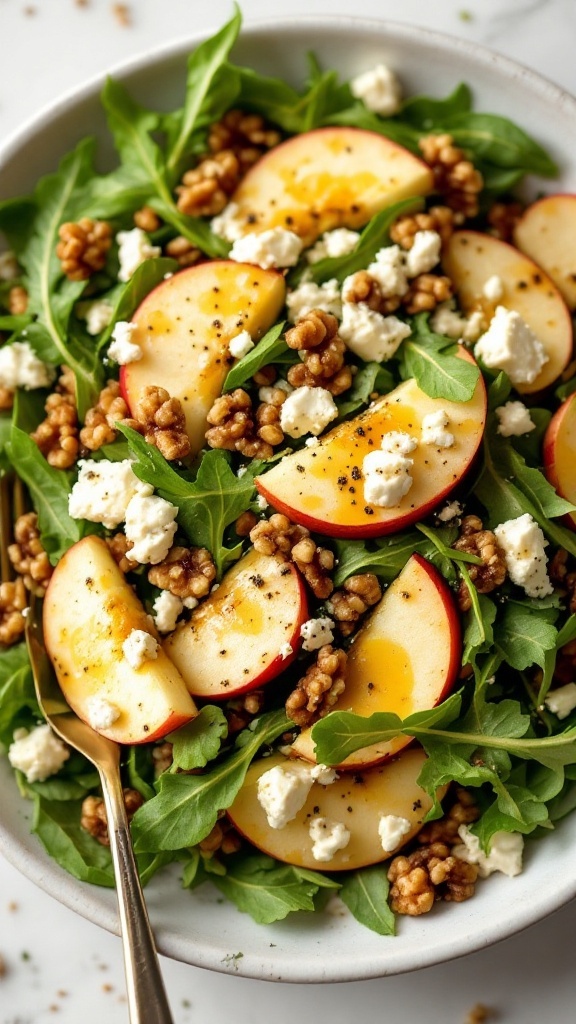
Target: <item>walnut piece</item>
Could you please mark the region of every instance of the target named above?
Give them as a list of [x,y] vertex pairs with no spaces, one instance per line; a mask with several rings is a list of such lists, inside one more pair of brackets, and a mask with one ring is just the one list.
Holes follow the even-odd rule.
[[436,899],[454,902],[462,902],[470,898],[474,893],[478,870],[476,865],[469,864],[453,856],[448,845],[440,842],[436,842],[416,850],[407,856],[401,855],[392,859],[388,872],[388,878],[392,883],[390,894],[390,906],[396,913],[417,916],[430,911]]
[[123,532],[119,532],[110,537],[105,538],[107,544],[116,563],[120,569],[125,574],[139,564],[128,557],[128,552],[133,546],[133,542],[129,541]]
[[400,295],[386,296],[383,293],[379,283],[367,270],[360,270],[352,275],[348,281],[344,296],[345,302],[366,305],[372,310],[387,315],[396,311],[400,306],[402,299]]
[[223,116],[222,120],[211,125],[208,138],[208,148],[213,153],[218,153],[224,150],[233,150],[243,170],[248,169],[260,156],[263,152],[277,145],[281,140],[281,133],[270,127],[261,116],[236,109],[232,109]]
[[228,731],[230,735],[238,732],[247,727],[254,718],[262,711],[264,704],[264,692],[261,690],[254,690],[241,697],[226,702],[224,709],[228,724]]
[[273,450],[271,442],[265,437],[278,436],[278,431],[271,432],[268,428],[275,427],[275,421],[267,422],[263,412],[259,413],[262,425],[258,426],[253,411],[251,398],[241,387],[232,392],[217,398],[208,413],[207,420],[210,425],[205,435],[209,446],[213,448],[239,452],[249,458],[267,459],[271,457]]
[[49,395],[45,404],[46,418],[31,435],[50,465],[62,469],[70,468],[76,461],[79,451],[78,423],[75,396],[74,376],[68,367],[62,367],[62,372],[54,392]]
[[382,590],[378,579],[373,573],[364,573],[351,576],[344,582],[342,589],[337,590],[331,595],[329,611],[343,636],[347,636],[353,633],[360,618],[367,610],[382,598]]
[[232,150],[222,150],[212,156],[205,157],[196,167],[184,173],[181,184],[176,187],[178,210],[187,215],[213,217],[222,211],[239,183],[242,172],[240,161]]
[[446,276],[426,273],[417,276],[410,281],[409,288],[402,300],[407,312],[412,315],[425,311],[433,311],[437,305],[450,299],[453,294],[453,285],[451,279]]
[[152,750],[152,758],[154,765],[154,776],[157,778],[171,767],[173,760],[173,744],[165,741],[154,746]]
[[[106,847],[110,845],[106,810],[103,798],[88,795],[82,802],[80,826],[102,845]],[[123,788],[124,802],[129,821],[144,801],[143,797],[135,789]]]
[[111,443],[117,438],[117,431],[114,426],[118,421],[139,430],[138,422],[130,418],[128,406],[120,393],[120,386],[118,382],[110,379],[100,393],[96,405],[87,411],[84,425],[80,432],[80,441],[83,447],[91,451],[97,450],[103,446]]
[[145,205],[134,213],[133,217],[135,226],[139,228],[146,233],[150,234],[158,230],[161,225],[161,220],[154,210],[149,206]]
[[18,516],[14,526],[14,543],[8,547],[8,555],[16,572],[23,578],[25,587],[37,596],[44,596],[46,588],[53,571],[46,552],[41,544],[37,521],[37,515],[34,511]]
[[25,622],[23,612],[27,604],[26,592],[23,579],[19,576],[14,582],[0,582],[0,644],[11,645],[18,641],[24,632]]
[[483,187],[483,179],[481,174],[465,156],[464,152],[454,145],[452,137],[448,134],[428,135],[419,140],[419,147],[425,160],[433,170],[435,190],[443,196],[446,203],[451,209],[461,213],[466,217],[475,217],[479,211],[478,197]]
[[439,842],[451,847],[461,842],[457,829],[463,824],[469,824],[478,819],[480,812],[471,793],[460,787],[455,790],[455,801],[442,818],[426,823],[417,835],[418,844],[427,845]]
[[338,322],[335,317],[318,309],[314,309],[303,317],[297,324],[286,333],[287,345],[300,352],[302,362],[290,367],[287,376],[288,382],[294,387],[308,386],[325,388],[335,395],[341,394],[352,385],[352,369],[345,365],[346,344],[338,335]]
[[12,409],[15,395],[14,391],[4,386],[0,386],[0,411],[8,411]]
[[88,279],[94,272],[102,270],[105,265],[107,254],[112,244],[112,229],[110,223],[85,217],[77,222],[65,222],[59,229],[59,241],[56,248],[56,254],[61,261],[63,273],[71,280],[79,281]]
[[293,523],[283,514],[275,513],[268,519],[258,522],[250,532],[250,539],[258,553],[271,555],[278,553],[292,560],[302,574],[316,597],[324,601],[332,592],[333,586],[330,574],[334,566],[334,556],[332,551],[319,547],[311,537],[307,528]]
[[[460,536],[453,545],[454,549],[478,556],[482,559],[482,564],[468,564],[467,566],[471,581],[475,586],[479,593],[485,594],[489,593],[504,583],[507,574],[505,556],[494,533],[483,528],[482,521],[476,515],[468,515],[462,520]],[[471,599],[466,583],[462,580],[458,593],[458,604],[461,611],[467,611],[471,606]]]
[[344,651],[328,644],[319,649],[317,659],[308,669],[304,677],[300,679],[294,691],[289,695],[285,706],[287,716],[299,726],[306,729],[329,712],[345,689],[345,673],[347,656]]
[[186,429],[185,417],[182,405],[179,399],[171,397],[165,389],[159,386],[149,385],[142,390],[134,409],[135,419],[143,429],[146,441],[156,446],[163,456],[169,461],[182,459],[189,455],[191,448]]
[[451,237],[456,224],[461,222],[463,218],[447,206],[433,206],[429,211],[412,214],[403,215],[393,224],[390,230],[390,236],[392,241],[408,250],[412,248],[415,234],[420,231],[427,230],[436,231],[441,237],[443,244]]
[[214,856],[215,853],[220,852],[225,855],[235,853],[239,851],[242,845],[242,841],[240,836],[236,831],[231,823],[225,818],[220,818],[216,823],[209,834],[198,844],[201,851],[210,857]]
[[491,229],[491,233],[503,241],[511,242],[513,238],[514,229],[523,212],[524,208],[522,204],[518,202],[505,203],[500,201],[493,204],[488,212],[487,219]]
[[15,315],[20,315],[26,313],[28,305],[28,294],[25,288],[19,285],[11,287],[8,294],[8,309],[10,314]]
[[166,256],[175,259],[182,268],[194,265],[200,260],[202,255],[201,251],[183,236],[179,235],[169,241],[166,245],[164,251]]
[[211,554],[207,549],[199,547],[188,548],[179,546],[174,546],[163,561],[154,566],[149,570],[148,577],[150,583],[183,599],[188,598],[200,599],[208,594],[216,577],[216,568]]

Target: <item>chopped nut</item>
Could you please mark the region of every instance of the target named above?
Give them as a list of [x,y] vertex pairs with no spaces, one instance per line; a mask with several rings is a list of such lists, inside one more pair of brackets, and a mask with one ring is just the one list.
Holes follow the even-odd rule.
[[199,547],[189,548],[174,546],[164,560],[150,569],[148,575],[149,582],[163,590],[168,590],[173,594],[183,599],[193,597],[197,599],[204,597],[208,594],[216,577],[216,568],[211,554],[207,549]]
[[238,535],[242,537],[248,536],[253,528],[257,523],[259,521],[257,516],[252,511],[248,510],[239,516],[235,523],[235,530]]
[[172,398],[164,388],[157,386],[146,386],[142,391],[134,409],[136,421],[142,426],[146,441],[156,446],[163,456],[169,461],[185,458],[190,452],[191,446],[186,430],[185,416],[180,399]]
[[377,577],[371,573],[364,573],[351,576],[343,583],[343,588],[334,592],[330,598],[330,612],[342,634],[346,637],[353,632],[361,616],[382,598],[382,590]]
[[254,718],[261,712],[264,705],[264,693],[261,689],[248,692],[245,696],[226,702],[224,709],[228,724],[228,731],[230,735],[238,732],[247,727]]
[[201,851],[211,857],[217,852],[225,854],[232,854],[238,852],[242,845],[242,841],[240,836],[236,831],[231,823],[225,818],[218,820],[209,834],[198,844]]
[[212,156],[206,157],[193,169],[185,172],[180,185],[176,188],[178,209],[186,215],[212,217],[221,212],[239,183],[242,171],[240,162],[232,150],[222,150]]
[[344,296],[346,302],[367,305],[371,310],[387,315],[396,311],[400,305],[402,300],[400,295],[384,296],[377,280],[365,270],[361,270],[350,276]]
[[165,245],[165,255],[176,260],[181,267],[186,267],[194,265],[200,260],[202,255],[201,251],[183,236],[176,236]]
[[269,519],[260,522],[250,531],[250,539],[258,553],[273,555],[279,553],[292,560],[303,575],[315,596],[321,599],[328,598],[334,586],[329,575],[334,566],[334,556],[332,551],[317,546],[305,527],[292,524],[286,516],[275,512]]
[[18,641],[24,632],[25,626],[25,620],[22,614],[27,604],[26,593],[23,579],[19,576],[14,582],[0,582],[0,643],[8,646]]
[[150,206],[145,205],[134,213],[134,225],[149,234],[158,230],[161,224],[160,218]]
[[37,522],[37,513],[29,512],[18,517],[15,523],[14,530],[15,542],[8,547],[8,553],[15,571],[22,577],[26,588],[38,596],[43,596],[53,571],[46,553],[41,543]]
[[434,310],[437,305],[450,299],[453,294],[453,286],[451,280],[446,276],[426,273],[417,276],[411,280],[408,290],[403,298],[403,302],[407,312],[411,315],[421,312]]
[[210,426],[205,435],[209,446],[213,448],[239,452],[249,458],[269,459],[273,451],[272,444],[262,436],[262,430],[270,436],[270,432],[265,428],[271,425],[264,422],[263,427],[257,427],[254,416],[250,397],[244,389],[238,388],[232,392],[217,398],[208,414],[207,420]]
[[435,190],[443,196],[447,205],[452,209],[463,214],[467,217],[475,217],[478,212],[478,196],[483,187],[483,179],[481,174],[465,156],[464,152],[454,145],[452,137],[446,134],[428,136],[419,140],[419,147],[425,160],[433,170]]
[[322,387],[336,395],[341,394],[352,385],[352,369],[344,364],[347,347],[338,334],[338,322],[336,318],[316,308],[299,320],[298,324],[287,332],[286,339],[289,346],[300,351],[302,362],[290,368],[287,375],[288,381],[293,387],[310,386]]
[[[81,814],[80,826],[102,845],[106,847],[110,845],[106,810],[103,798],[92,796],[88,796],[83,800]],[[127,815],[130,821],[138,808],[144,803],[143,797],[135,789],[124,788],[123,793]]]
[[162,742],[153,747],[152,752],[152,757],[154,764],[154,773],[156,779],[171,767],[173,760],[173,745],[168,742]]
[[287,396],[285,390],[271,387],[269,400],[260,404],[256,410],[257,435],[262,441],[275,447],[284,441],[284,433],[280,425],[280,409]]
[[83,446],[91,451],[97,450],[103,446],[111,443],[117,438],[117,432],[114,426],[118,421],[139,430],[139,424],[129,417],[129,410],[127,404],[121,396],[119,382],[110,379],[100,393],[96,405],[87,411],[84,426],[80,432],[80,441]]
[[308,669],[305,675],[298,683],[297,687],[289,696],[285,704],[287,716],[300,727],[307,728],[328,713],[345,689],[345,674],[347,655],[343,650],[326,645],[319,649],[317,659]]
[[273,147],[281,141],[281,133],[267,125],[262,117],[236,109],[232,109],[226,113],[221,121],[212,124],[209,132],[208,143],[209,148],[212,153],[218,153],[224,150],[232,150],[236,156],[243,170],[248,169],[260,156],[264,151]]
[[133,547],[133,543],[127,539],[124,533],[119,532],[111,537],[105,538],[108,546],[116,563],[120,569],[125,574],[135,567],[138,563],[129,559],[128,554],[129,550]]
[[[460,536],[453,546],[457,550],[478,556],[482,559],[482,565],[471,564],[467,566],[471,581],[479,592],[483,594],[489,593],[503,584],[506,578],[506,562],[504,553],[494,533],[483,528],[482,522],[476,515],[469,515],[462,520]],[[471,606],[471,599],[466,583],[462,580],[458,593],[458,603],[461,611],[467,611]]]
[[436,898],[454,902],[461,902],[473,896],[478,872],[477,867],[454,857],[450,852],[450,847],[439,841],[416,850],[407,856],[398,856],[393,859],[388,870],[388,878],[392,883],[390,894],[390,906],[397,913],[417,916],[430,911]]
[[259,387],[265,386],[269,386],[275,382],[277,378],[277,372],[273,365],[269,365],[260,368],[254,375],[252,379],[255,385]]
[[70,468],[76,461],[79,451],[78,424],[75,397],[74,376],[68,367],[62,367],[62,372],[55,391],[49,395],[45,404],[46,418],[31,435],[50,465],[62,469]]
[[79,222],[65,222],[59,229],[59,236],[60,240],[56,248],[56,254],[61,261],[63,273],[71,280],[79,281],[88,279],[94,272],[101,270],[105,266],[107,254],[112,244],[112,227],[107,221],[95,221],[89,218],[82,218]]
[[338,321],[336,317],[319,309],[314,309],[299,320],[297,324],[286,332],[285,337],[286,344],[291,348],[298,351],[313,349],[337,335]]
[[504,241],[510,242],[513,238],[514,229],[523,212],[524,208],[522,204],[517,202],[495,202],[488,212],[487,219],[493,234],[498,238]]
[[15,315],[20,315],[26,313],[28,305],[28,294],[25,288],[19,285],[11,287],[8,294],[8,309],[10,314]]
[[274,513],[269,519],[258,522],[250,532],[250,539],[256,551],[262,554],[271,555],[279,553],[288,558],[293,547],[300,540],[309,536],[309,531],[304,527],[292,524],[284,514]]
[[12,409],[13,405],[15,392],[12,390],[3,386],[0,386],[0,411],[8,411]]
[[418,844],[426,845],[442,843],[450,847],[462,842],[457,832],[461,824],[469,824],[478,819],[480,812],[471,793],[465,789],[457,788],[455,794],[456,800],[442,818],[430,822],[424,825],[417,837]]
[[447,206],[433,206],[429,211],[401,216],[392,226],[390,230],[390,236],[392,241],[408,250],[412,247],[415,234],[420,231],[427,230],[436,231],[441,237],[443,244],[450,238],[454,230],[455,225],[460,222],[462,218]]

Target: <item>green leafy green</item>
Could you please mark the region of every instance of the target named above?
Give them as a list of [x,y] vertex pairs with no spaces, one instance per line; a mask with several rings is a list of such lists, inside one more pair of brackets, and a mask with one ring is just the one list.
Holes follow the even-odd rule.
[[380,866],[358,870],[347,876],[339,892],[339,896],[357,920],[373,931],[381,935],[395,935],[395,917],[388,904],[389,885],[387,875],[387,868]]
[[203,767],[218,755],[222,740],[226,738],[228,731],[228,726],[226,718],[221,708],[211,705],[205,705],[195,719],[166,738],[173,744],[173,767],[187,771]]
[[428,546],[427,540],[415,531],[407,531],[398,535],[367,542],[356,540],[336,541],[335,546],[338,558],[337,567],[334,574],[334,583],[337,588],[350,576],[358,573],[373,572],[387,582],[392,582],[396,577],[414,552],[422,553]]
[[116,322],[129,320],[142,301],[166,276],[175,272],[178,268],[178,263],[174,260],[166,258],[147,259],[138,266],[129,280],[120,290],[113,308],[110,324],[102,333],[97,346],[99,352],[108,342],[112,334]]
[[444,125],[448,118],[469,113],[472,108],[472,95],[469,86],[461,82],[444,100],[426,96],[417,96],[411,97],[404,102],[400,114],[401,119],[424,132],[429,132]]
[[502,615],[495,627],[494,639],[505,661],[514,668],[521,671],[533,665],[545,667],[546,653],[556,649],[557,631],[554,625],[543,620],[534,609],[525,609],[511,601],[505,607]]
[[319,887],[289,865],[281,864],[271,858],[261,854],[249,854],[237,857],[229,861],[225,875],[215,875],[211,879],[216,887],[242,911],[249,914],[257,923],[268,924],[284,919],[289,913],[296,911],[312,911],[314,907],[313,897]]
[[459,348],[452,340],[432,332],[428,325],[428,313],[416,315],[412,322],[412,335],[403,342],[400,352],[400,369],[404,379],[415,378],[420,388],[432,398],[442,398],[456,402],[467,402],[472,398],[480,376],[480,372],[477,366],[457,356]]
[[226,392],[239,387],[252,377],[262,366],[278,361],[279,357],[290,351],[286,343],[281,337],[286,323],[282,321],[272,326],[250,352],[236,363],[227,374],[222,391]]
[[31,669],[26,645],[22,643],[4,650],[0,655],[0,741],[8,745],[12,740],[13,731],[20,724],[24,725],[28,714],[41,717],[36,699]]
[[392,373],[378,362],[370,362],[363,365],[354,376],[352,386],[345,396],[344,400],[338,403],[339,417],[344,418],[359,410],[368,403],[373,392],[384,394],[393,389],[395,382]]

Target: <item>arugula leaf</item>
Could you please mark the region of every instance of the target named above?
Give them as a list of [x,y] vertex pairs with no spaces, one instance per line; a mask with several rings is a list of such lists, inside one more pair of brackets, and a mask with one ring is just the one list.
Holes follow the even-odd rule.
[[471,112],[472,106],[472,95],[469,86],[461,82],[444,100],[426,96],[414,96],[404,102],[399,116],[404,121],[423,131],[428,132],[445,124],[447,118]]
[[48,800],[38,795],[35,798],[35,806],[33,830],[50,856],[54,858],[58,864],[79,880],[107,887],[114,887],[114,875],[110,850],[94,840],[80,825],[81,809],[81,801],[60,801]]
[[414,317],[412,323],[413,334],[404,340],[400,352],[400,370],[404,379],[415,378],[420,388],[432,398],[442,398],[456,402],[467,402],[472,398],[480,375],[478,367],[457,356],[459,348],[453,341],[431,331],[428,326],[429,314],[423,313]]
[[103,332],[98,342],[97,351],[101,350],[109,341],[117,321],[128,321],[144,298],[168,275],[173,273],[179,269],[177,261],[167,258],[146,259],[141,265],[139,265],[127,283],[121,288],[115,302],[109,326]]
[[227,864],[226,874],[213,876],[211,880],[216,887],[242,911],[249,914],[257,923],[268,924],[284,919],[291,911],[312,911],[314,907],[313,896],[319,887],[303,876],[301,872],[289,865],[281,864],[269,857],[261,854],[250,854],[245,856],[232,858]]
[[226,377],[222,391],[226,392],[239,387],[249,379],[263,366],[277,361],[279,357],[291,351],[281,337],[285,326],[285,321],[281,321],[270,328],[257,344],[241,359],[231,368]]
[[0,202],[0,228],[7,240],[10,248],[18,256],[24,250],[28,243],[34,220],[37,215],[38,209],[34,196],[10,198]]
[[222,739],[226,738],[228,731],[228,726],[226,718],[220,707],[207,705],[200,710],[198,717],[166,738],[173,744],[173,767],[187,771],[203,767],[219,753]]
[[36,699],[31,669],[26,645],[22,643],[1,652],[0,657],[0,741],[8,745],[12,740],[14,728],[26,717],[26,712],[30,712],[36,717],[41,717]]
[[191,481],[179,475],[169,464],[155,447],[148,445],[137,432],[128,427],[119,426],[127,440],[134,460],[133,470],[139,479],[151,484],[159,495],[179,508],[178,522],[194,545],[205,547],[211,552],[216,564],[219,576],[230,562],[235,561],[240,556],[241,544],[229,549],[223,545],[224,530],[250,507],[255,488],[252,475],[248,473],[239,479],[230,467],[230,455],[221,450],[208,451],[203,458],[195,480]]
[[427,540],[414,531],[405,531],[398,535],[367,542],[359,540],[334,541],[337,555],[337,566],[334,575],[334,583],[337,588],[351,575],[359,573],[372,572],[388,582],[392,582],[403,568],[414,552],[424,553],[428,545]]
[[145,800],[149,800],[155,795],[155,791],[151,783],[153,778],[154,768],[154,763],[151,754],[150,748],[143,745],[133,745],[128,748],[128,755],[126,767],[130,787],[135,789]]
[[465,614],[464,645],[462,660],[463,665],[470,664],[474,665],[478,655],[490,651],[493,645],[493,627],[497,612],[496,605],[487,595],[479,594],[474,586],[467,580],[468,588],[472,598],[472,608]]
[[346,877],[339,892],[339,896],[357,920],[373,931],[381,935],[395,935],[395,917],[388,904],[389,886],[386,867],[377,866],[358,870]]
[[525,172],[533,173],[546,177],[553,177],[558,174],[558,167],[542,147],[518,126],[506,118],[498,115],[477,113],[469,111],[450,117],[445,124],[455,143],[471,153],[475,159],[480,159],[502,168],[518,168]]
[[291,726],[282,709],[262,716],[255,721],[253,729],[245,730],[237,739],[234,751],[227,759],[204,775],[164,774],[160,776],[157,795],[138,810],[133,819],[132,826],[136,850],[143,851],[178,850],[198,843],[211,831],[220,812],[231,805],[243,783],[248,766],[264,744],[271,743]]
[[369,402],[371,394],[376,391],[380,394],[386,393],[393,389],[395,382],[392,373],[378,362],[370,362],[363,365],[354,376],[352,387],[346,394],[345,400],[338,403],[339,419],[349,416],[358,410]]
[[416,155],[421,155],[418,143],[423,133],[407,123],[397,118],[384,119],[367,109],[362,102],[357,101],[344,109],[336,112],[325,119],[324,124],[329,125],[341,125],[347,127],[354,127],[375,132],[404,147]]
[[495,641],[508,664],[520,672],[535,664],[545,668],[546,652],[556,650],[557,630],[553,625],[543,620],[534,609],[525,609],[511,601],[504,609],[503,615],[496,624],[494,632]]

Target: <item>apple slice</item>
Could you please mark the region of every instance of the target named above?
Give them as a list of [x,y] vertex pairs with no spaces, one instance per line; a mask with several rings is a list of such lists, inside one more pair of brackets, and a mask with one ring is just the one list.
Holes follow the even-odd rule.
[[568,194],[556,194],[543,197],[527,208],[514,229],[514,242],[520,250],[535,261],[550,277],[561,293],[570,310],[576,309],[576,253],[573,240],[576,236],[576,195]]
[[[299,765],[278,753],[254,762],[248,770],[245,781],[228,814],[235,828],[260,850],[279,860],[304,868],[331,871],[358,869],[387,859],[417,834],[432,804],[430,797],[418,785],[417,780],[426,758],[421,748],[412,748],[385,765],[364,771],[360,774],[344,773],[328,787],[314,781],[304,807],[281,829],[270,828],[265,812],[258,801],[258,779],[268,770],[278,765],[293,770],[301,770]],[[309,833],[310,822],[316,816],[343,823],[351,835],[346,847],[336,852],[329,862],[317,862],[312,853],[313,842]],[[407,819],[411,827],[394,850],[384,851],[378,829],[380,818],[386,815],[393,815]]]
[[261,686],[279,674],[294,660],[301,642],[300,627],[308,617],[307,598],[303,582],[295,566],[276,556],[261,555],[252,549],[226,573],[220,585],[164,643],[167,654],[182,674],[192,696],[213,700],[227,699]]
[[[559,495],[576,505],[576,392],[565,400],[552,417],[545,434],[543,444],[543,459],[545,475]],[[576,531],[576,513],[567,513],[563,520],[566,525]]]
[[[258,490],[274,508],[311,530],[335,537],[371,537],[397,531],[422,518],[448,494],[465,475],[481,442],[486,414],[486,395],[483,381],[480,376],[473,398],[464,404],[428,397],[413,379],[404,382],[357,417],[342,423],[320,439],[318,444],[286,456],[267,473],[255,480]],[[363,490],[362,467],[364,457],[380,445],[384,435],[391,431],[405,431],[420,442],[423,417],[441,410],[447,412],[456,441],[451,447],[439,448],[422,443],[410,455],[414,462],[411,472],[414,485],[395,507],[381,507],[367,504]],[[464,350],[459,350],[462,357],[472,359]]]
[[433,178],[430,167],[407,150],[378,133],[349,127],[327,127],[300,134],[273,148],[250,169],[231,198],[235,206],[234,219],[246,233],[279,227],[291,230],[300,236],[306,246],[310,245],[325,231],[339,227],[360,228],[376,213],[401,199],[425,195],[433,189]]
[[[461,629],[452,594],[440,573],[425,559],[414,553],[361,629],[348,653],[345,690],[331,710],[347,710],[366,717],[375,712],[393,712],[404,718],[413,713],[434,707],[448,694],[457,677],[461,656]],[[340,767],[348,769],[362,768],[389,758],[411,742],[409,737],[401,735],[391,741],[363,748],[348,757]],[[312,761],[317,760],[310,730],[306,729],[295,739],[292,748],[297,755]]]
[[121,368],[120,377],[122,393],[129,407],[133,411],[144,388],[150,385],[160,386],[182,402],[186,418],[186,427],[194,455],[202,448],[207,425],[206,416],[214,401],[220,394],[225,377],[233,360],[229,353],[229,341],[244,329],[256,342],[277,319],[285,299],[284,277],[277,271],[231,261],[211,261],[186,269],[165,280],[146,297],[131,319],[137,328],[131,338],[143,351],[142,358]]
[[[496,238],[479,232],[462,230],[454,233],[445,248],[442,259],[443,268],[454,283],[459,302],[466,314],[481,308],[489,324],[497,304],[518,312],[544,346],[548,359],[533,383],[517,385],[517,390],[522,393],[534,393],[552,384],[559,376],[571,358],[573,341],[572,325],[570,315],[562,296],[550,278],[536,263],[512,246]],[[499,276],[503,287],[502,297],[496,302],[487,299],[483,293],[484,284],[493,276]]]
[[193,719],[198,712],[180,674],[159,646],[156,659],[146,661],[135,670],[125,658],[122,645],[134,629],[156,635],[152,621],[118,567],[103,539],[89,535],[70,548],[57,565],[47,589],[43,611],[43,625],[46,647],[66,700],[81,719],[92,725],[90,706],[91,698],[101,698],[120,713],[112,725],[97,730],[119,744],[138,744],[159,739]]

